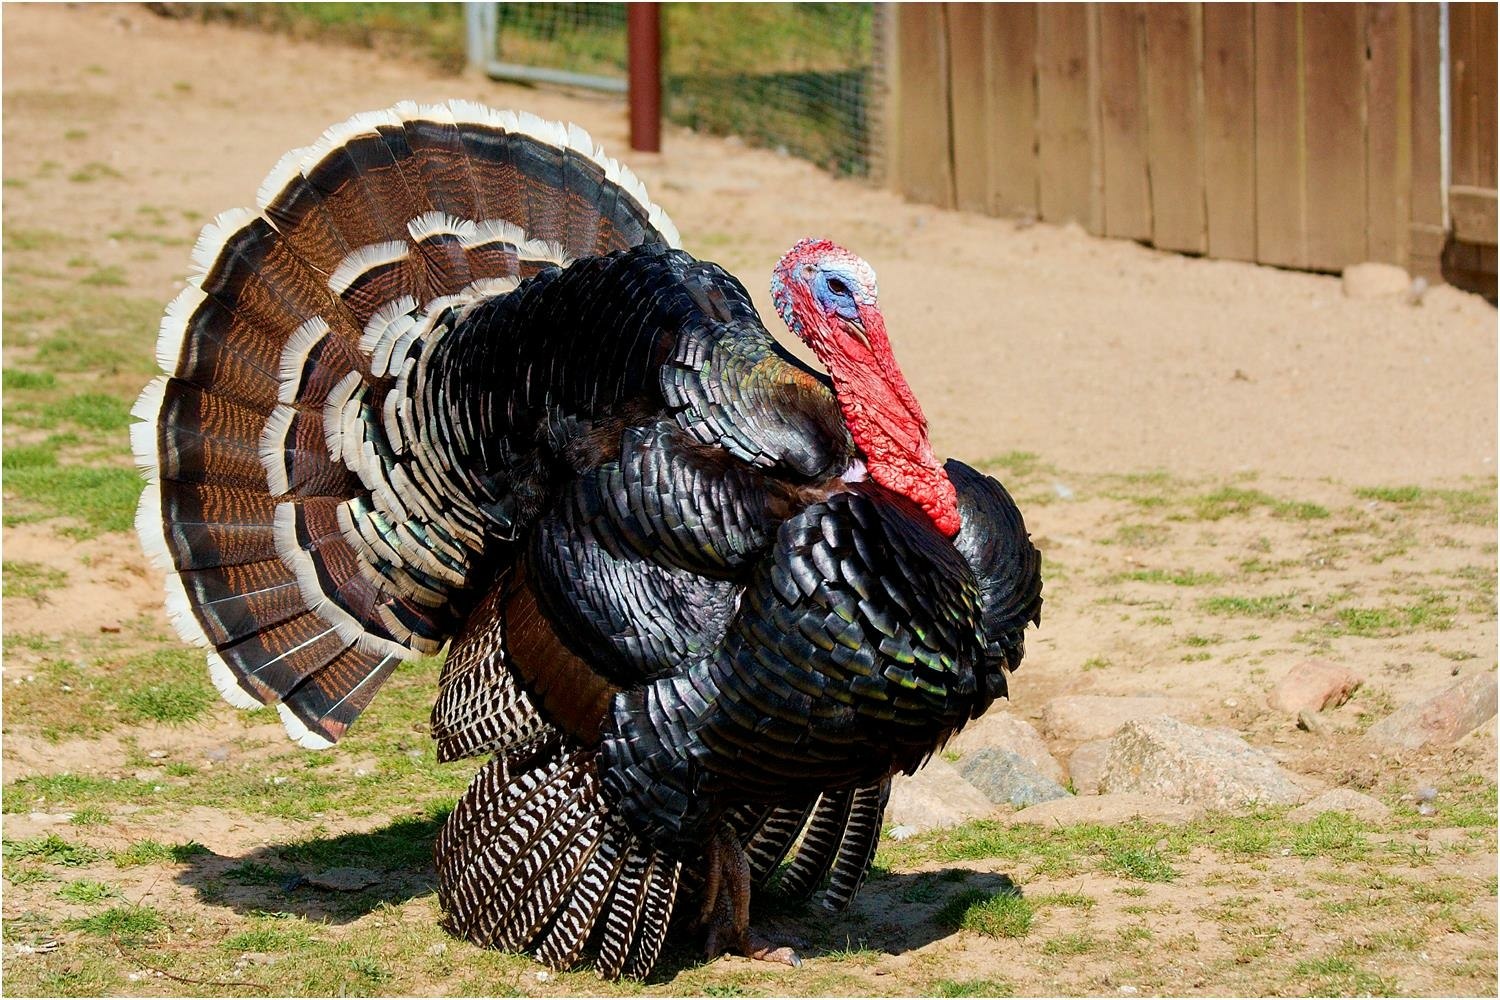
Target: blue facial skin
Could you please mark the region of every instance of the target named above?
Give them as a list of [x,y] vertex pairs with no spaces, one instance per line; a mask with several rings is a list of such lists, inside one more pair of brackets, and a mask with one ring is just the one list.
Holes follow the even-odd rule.
[[811,287],[814,298],[821,308],[846,320],[857,321],[859,317],[857,304],[852,290],[859,286],[852,276],[836,270],[824,270],[820,269],[812,280]]

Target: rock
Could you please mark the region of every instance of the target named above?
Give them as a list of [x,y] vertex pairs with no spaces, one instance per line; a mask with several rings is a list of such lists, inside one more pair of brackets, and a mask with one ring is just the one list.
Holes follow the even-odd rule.
[[1497,682],[1494,672],[1473,675],[1460,681],[1427,700],[1408,705],[1370,727],[1366,734],[1367,739],[1389,747],[1415,749],[1431,744],[1452,744],[1496,716]]
[[1075,793],[1081,795],[1098,795],[1100,790],[1100,781],[1111,743],[1107,738],[1083,743],[1074,750],[1068,761],[1069,774]]
[[1320,719],[1314,711],[1302,710],[1297,713],[1297,727],[1315,735],[1326,735],[1329,730],[1327,723]]
[[1324,793],[1288,813],[1288,818],[1296,822],[1307,822],[1327,812],[1342,812],[1359,819],[1374,823],[1383,821],[1390,816],[1390,809],[1375,798],[1347,788],[1335,788]]
[[1158,797],[1132,793],[1107,794],[1067,797],[1046,802],[1021,810],[1010,817],[1012,822],[1035,823],[1050,826],[1067,826],[1087,823],[1107,825],[1121,823],[1136,817],[1163,822],[1188,822],[1201,812],[1197,807],[1166,801]]
[[305,877],[306,883],[325,889],[342,892],[354,892],[368,887],[382,880],[382,874],[369,869],[353,867],[338,867]]
[[1065,776],[1063,769],[1033,726],[1021,718],[1003,711],[992,711],[968,725],[948,743],[946,749],[964,755],[988,748],[1009,750],[1030,762],[1036,769],[1054,781],[1061,783]]
[[948,762],[935,756],[913,776],[898,776],[894,781],[885,819],[891,825],[911,827],[913,834],[958,825],[971,819],[991,815],[996,808]]
[[1115,697],[1091,695],[1076,695],[1055,698],[1043,709],[1042,728],[1050,737],[1081,742],[1111,737],[1129,720],[1162,715],[1188,715],[1196,713],[1196,704],[1190,700],[1158,696]]
[[1272,691],[1268,699],[1271,707],[1295,716],[1301,712],[1318,712],[1343,705],[1362,683],[1362,678],[1342,666],[1321,660],[1307,660],[1293,666]]
[[1405,270],[1395,265],[1375,262],[1363,262],[1345,268],[1342,275],[1342,286],[1345,297],[1360,299],[1407,296],[1411,288],[1411,278]]
[[206,759],[212,762],[219,763],[225,762],[230,758],[231,752],[228,747],[219,746],[211,748],[205,751],[204,755]]
[[1253,804],[1298,804],[1308,798],[1308,792],[1267,754],[1250,746],[1237,735],[1224,731],[1195,727],[1165,716],[1129,721],[1115,737],[1106,760],[1100,786],[1102,792],[1134,792],[1210,809],[1235,810]]
[[132,777],[136,780],[142,782],[158,782],[165,779],[166,773],[164,769],[156,768],[134,771]]
[[958,766],[959,772],[992,803],[1025,807],[1069,795],[1068,791],[1025,758],[1010,750],[999,748],[985,748],[965,757]]
[[51,813],[37,812],[31,812],[28,817],[32,822],[42,826],[56,825],[70,823],[76,815],[72,812]]

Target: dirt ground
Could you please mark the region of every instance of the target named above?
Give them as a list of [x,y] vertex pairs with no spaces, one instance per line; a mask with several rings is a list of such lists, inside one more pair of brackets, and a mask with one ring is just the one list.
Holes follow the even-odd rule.
[[[1199,724],[1230,726],[1318,784],[1356,786],[1392,805],[1395,818],[1325,850],[1303,850],[1292,827],[1285,851],[1225,843],[1222,830],[1127,831],[1176,865],[1171,878],[1141,879],[1102,864],[1110,834],[1037,846],[1076,852],[1055,864],[928,843],[890,848],[852,914],[831,928],[791,915],[786,926],[830,943],[793,974],[735,961],[670,963],[648,992],[742,994],[1495,993],[1495,724],[1451,748],[1394,754],[1360,739],[1370,722],[1467,674],[1495,670],[1496,310],[1478,298],[1438,286],[1419,303],[1344,298],[1337,278],[1172,255],[1063,228],[933,210],[769,152],[669,128],[661,156],[628,155],[623,105],[616,100],[437,76],[418,65],[364,52],[158,18],[137,7],[7,5],[4,10],[5,367],[7,452],[55,445],[63,461],[128,467],[125,432],[66,408],[80,396],[128,400],[149,375],[152,323],[136,321],[119,339],[128,361],[47,364],[77,294],[134,317],[180,289],[196,228],[222,210],[246,204],[278,156],[353,113],[408,99],[466,98],[577,122],[637,171],[680,228],[686,248],[737,273],[772,317],[765,285],[777,257],[801,236],[829,236],[874,264],[894,347],[930,419],[936,449],[980,465],[1012,486],[1046,560],[1047,608],[1008,708],[1033,721],[1055,695],[1166,693],[1196,700]],[[216,705],[183,715],[133,708],[129,688],[196,661],[170,640],[157,583],[128,533],[80,526],[6,484],[4,604],[5,961],[10,993],[611,992],[584,974],[539,979],[536,966],[446,940],[420,863],[400,887],[310,907],[265,871],[302,871],[402,825],[466,782],[462,768],[436,766],[420,729],[432,677],[393,685],[343,744],[314,764],[287,749],[274,722]],[[934,901],[951,869],[972,888],[1011,877],[1030,895],[1073,899],[1044,909],[1024,938],[934,927]],[[1347,664],[1367,682],[1321,736],[1267,710],[1264,693],[1294,664],[1311,657]],[[1411,797],[1424,784],[1440,790],[1437,817],[1419,815]],[[166,914],[133,937],[104,918]],[[282,794],[278,777],[309,792],[303,804]],[[163,849],[137,864],[142,842]]]

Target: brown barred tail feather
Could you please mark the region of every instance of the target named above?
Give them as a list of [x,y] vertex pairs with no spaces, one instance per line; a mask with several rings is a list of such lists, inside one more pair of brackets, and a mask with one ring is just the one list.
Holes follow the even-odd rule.
[[400,388],[420,377],[424,345],[439,336],[452,312],[507,291],[548,265],[650,242],[677,243],[676,230],[633,175],[603,154],[581,129],[457,101],[431,107],[409,103],[354,117],[281,159],[261,186],[256,209],[227,212],[205,227],[193,251],[194,274],[163,316],[156,357],[165,374],[148,386],[134,409],[133,448],[148,481],[136,522],[145,550],[167,575],[167,612],[183,638],[207,648],[211,675],[226,699],[242,708],[275,702],[292,736],[305,746],[325,747],[342,735],[400,661],[437,650],[458,629],[481,559],[495,555],[487,519]]
[[441,832],[435,846],[439,899],[447,929],[477,945],[529,952],[556,969],[573,967],[587,948],[596,952],[599,972],[607,978],[648,975],[665,938],[678,892],[681,862],[642,843],[611,815],[601,795],[592,753],[552,756],[509,778],[504,761],[494,759],[478,773]]

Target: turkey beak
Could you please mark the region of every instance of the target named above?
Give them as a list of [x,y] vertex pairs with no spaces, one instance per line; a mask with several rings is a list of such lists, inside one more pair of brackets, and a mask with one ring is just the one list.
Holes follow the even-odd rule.
[[859,342],[868,350],[873,350],[862,318],[847,319],[843,321],[846,332]]

